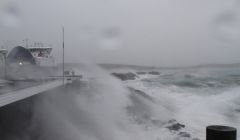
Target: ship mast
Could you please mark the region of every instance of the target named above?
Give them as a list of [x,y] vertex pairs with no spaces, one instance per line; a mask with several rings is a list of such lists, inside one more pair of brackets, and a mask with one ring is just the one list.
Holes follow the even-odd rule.
[[64,32],[64,26],[62,29],[62,37],[63,41],[62,39],[63,42],[62,47],[63,51],[62,58],[62,74],[63,78],[62,81],[63,79],[63,83],[64,85],[64,80],[65,76],[64,72],[65,68],[65,55],[64,50],[65,46],[64,42],[65,44],[64,39],[65,39]]

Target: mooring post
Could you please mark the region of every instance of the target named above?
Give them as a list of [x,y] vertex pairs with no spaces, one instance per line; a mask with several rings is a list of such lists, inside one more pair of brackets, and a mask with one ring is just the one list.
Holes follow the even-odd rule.
[[226,126],[214,125],[210,125],[212,126],[208,126],[206,129],[206,140],[236,140],[237,134],[237,129],[232,127]]

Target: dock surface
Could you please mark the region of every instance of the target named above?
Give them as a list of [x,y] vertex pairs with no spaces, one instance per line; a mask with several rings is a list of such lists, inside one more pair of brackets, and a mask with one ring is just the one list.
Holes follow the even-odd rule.
[[12,81],[2,80],[0,84],[0,107],[7,105],[20,100],[27,98],[40,93],[56,88],[62,86],[63,84],[62,80],[58,79],[54,79],[56,80],[40,81]]

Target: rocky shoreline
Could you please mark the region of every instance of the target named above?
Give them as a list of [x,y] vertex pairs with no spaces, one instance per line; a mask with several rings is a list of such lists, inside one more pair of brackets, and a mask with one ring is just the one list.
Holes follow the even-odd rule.
[[139,72],[135,72],[137,73],[132,72],[120,73],[115,72],[111,73],[113,76],[123,81],[130,80],[135,80],[141,76],[142,75],[153,75],[157,76],[160,75],[160,72],[154,71],[144,72],[146,71],[143,71]]

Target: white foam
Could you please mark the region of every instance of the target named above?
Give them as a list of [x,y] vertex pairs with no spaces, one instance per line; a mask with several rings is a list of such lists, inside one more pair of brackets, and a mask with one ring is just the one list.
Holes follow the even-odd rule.
[[[206,126],[211,125],[228,125],[233,126],[240,129],[240,112],[238,113],[235,111],[240,109],[240,87],[235,88],[226,90],[222,93],[216,94],[204,94],[202,95],[194,93],[190,93],[186,90],[184,90],[174,86],[162,87],[154,87],[148,88],[143,82],[139,81],[128,82],[128,85],[144,91],[148,94],[155,98],[158,102],[160,106],[167,106],[169,110],[168,111],[172,111],[176,120],[186,125],[186,131],[190,133],[195,137],[202,138],[200,139],[205,139],[206,132]],[[162,110],[158,113],[165,113]]]

